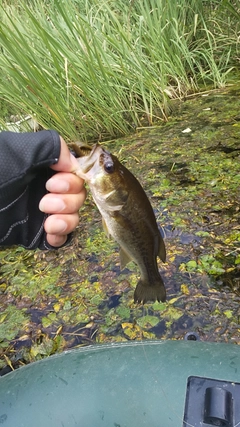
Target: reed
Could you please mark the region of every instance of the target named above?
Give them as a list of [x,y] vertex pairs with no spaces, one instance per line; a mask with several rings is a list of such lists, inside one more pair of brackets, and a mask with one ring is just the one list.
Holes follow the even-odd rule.
[[10,4],[2,1],[0,9],[1,24],[0,33],[0,42],[2,49],[0,60],[0,97],[27,114],[35,115],[38,121],[43,127],[54,128],[67,139],[106,139],[129,133],[146,122],[150,125],[156,121],[168,119],[169,100],[183,97],[206,86],[221,87],[226,83],[227,75],[237,60],[239,22],[237,6],[229,1],[180,0],[176,1],[156,0],[77,0],[45,0],[16,0]]

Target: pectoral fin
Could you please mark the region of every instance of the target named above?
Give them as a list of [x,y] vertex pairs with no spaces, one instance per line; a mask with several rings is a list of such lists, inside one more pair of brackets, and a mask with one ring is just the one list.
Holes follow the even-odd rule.
[[[117,191],[114,189],[105,195],[105,200],[108,205],[108,208],[112,209],[110,210],[120,210],[126,202],[128,198],[128,192],[124,189],[118,189]],[[113,209],[109,208],[112,207],[115,209]]]
[[132,261],[132,260],[128,254],[121,248],[120,251],[119,256],[120,254],[120,264],[121,270],[124,269],[125,266],[131,261]]

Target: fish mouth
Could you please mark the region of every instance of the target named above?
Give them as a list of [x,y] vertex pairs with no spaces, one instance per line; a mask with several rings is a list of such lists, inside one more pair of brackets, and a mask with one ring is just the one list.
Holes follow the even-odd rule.
[[79,166],[75,173],[79,176],[86,180],[87,180],[87,176],[88,172],[92,169],[95,164],[99,159],[102,153],[106,152],[105,151],[99,144],[95,144],[89,154],[86,155],[78,158],[77,159]]

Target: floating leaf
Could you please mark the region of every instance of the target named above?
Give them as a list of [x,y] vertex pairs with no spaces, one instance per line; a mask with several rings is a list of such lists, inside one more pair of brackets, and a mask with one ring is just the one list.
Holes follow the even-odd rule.
[[137,318],[137,323],[140,327],[145,328],[150,326],[152,327],[156,326],[159,322],[160,321],[159,317],[148,315],[141,317],[138,320]]
[[54,339],[50,339],[49,337],[45,336],[44,335],[43,341],[39,344],[35,344],[31,347],[30,354],[34,359],[38,358],[36,359],[42,358],[42,356],[47,356],[51,355],[54,351],[55,345],[56,345]]
[[192,272],[196,271],[197,267],[198,266],[196,261],[195,260],[191,260],[186,263],[184,263],[180,264],[179,269],[181,271],[186,271],[186,270],[190,272]]
[[55,312],[50,313],[48,316],[46,316],[42,317],[42,324],[44,328],[46,328],[50,326],[56,319],[56,317],[57,317]]
[[118,308],[117,306],[116,313],[123,319],[129,319],[130,317],[130,309],[128,307],[120,306]]
[[12,305],[9,305],[5,310],[1,317],[0,332],[0,342],[5,342],[4,346],[8,346],[8,341],[10,341],[15,338],[19,331],[22,330],[29,320],[28,316],[26,316],[25,311],[25,309],[20,310],[16,307]]
[[53,306],[53,308],[56,314],[57,313],[59,312],[61,308],[61,304],[57,303],[56,302]]
[[179,297],[180,296],[173,298],[168,301],[169,304],[174,304],[177,300],[178,302]]
[[156,301],[156,303],[155,301],[152,305],[152,309],[155,311],[162,311],[166,309],[166,303],[164,303]]
[[6,311],[4,314],[3,312],[0,316],[0,323],[3,323],[7,317],[8,315],[8,314]]
[[68,301],[65,301],[63,308],[63,309],[67,311],[71,309],[72,305],[70,300],[66,300]]
[[225,272],[225,270],[222,265],[220,261],[216,260],[212,255],[205,255],[201,257],[200,262],[201,266],[205,272],[206,271],[209,274],[220,274]]
[[177,320],[184,314],[182,310],[179,309],[172,306],[168,306],[170,307],[163,313],[164,318],[167,318],[171,320],[171,321],[176,320]]
[[79,312],[81,313],[77,313],[75,317],[77,323],[88,323],[89,321],[89,315],[87,313],[83,313]]
[[122,327],[125,335],[127,335],[130,339],[134,339],[133,340],[138,338],[139,340],[142,336],[142,330],[138,325],[130,323],[122,323]]
[[[156,335],[154,333],[147,331],[143,330],[142,333],[143,338],[148,339],[152,339],[156,338]],[[142,339],[142,337],[139,338]]]
[[189,295],[190,293],[188,286],[186,284],[182,284],[181,287],[181,292],[186,295]]
[[233,317],[233,315],[232,310],[227,310],[225,311],[224,312],[225,316],[229,319]]
[[210,235],[210,233],[205,231],[197,231],[195,234],[200,237],[206,237]]

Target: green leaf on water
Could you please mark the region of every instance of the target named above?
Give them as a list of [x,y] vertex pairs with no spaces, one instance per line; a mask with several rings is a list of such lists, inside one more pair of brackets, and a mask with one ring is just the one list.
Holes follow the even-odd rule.
[[210,233],[206,231],[200,231],[202,230],[199,231],[198,230],[195,234],[200,237],[206,237],[210,235]]
[[42,342],[39,344],[37,343],[32,346],[30,352],[31,357],[35,360],[36,359],[40,359],[44,356],[49,356],[54,353],[56,345],[56,344],[54,340],[46,336],[44,336]]
[[158,317],[149,315],[147,315],[142,317],[138,319],[137,320],[137,324],[142,328],[151,326],[152,327],[156,326],[159,322],[160,321]]
[[63,310],[66,310],[67,311],[71,309],[72,305],[70,300],[66,300],[68,301],[65,301],[63,308]]
[[195,260],[191,260],[186,263],[187,271],[195,271],[197,268],[197,262]]
[[48,327],[56,320],[57,316],[55,312],[50,313],[48,316],[46,316],[42,317],[42,324],[44,328],[47,328]]
[[233,317],[232,310],[225,310],[224,313],[227,318],[230,319]]
[[130,309],[128,307],[120,306],[118,308],[117,306],[116,313],[123,319],[129,319],[130,317]]
[[240,255],[236,257],[238,258],[235,259],[235,264],[237,264],[235,265],[240,264]]
[[10,341],[15,338],[18,332],[18,331],[22,330],[29,320],[28,316],[25,313],[25,309],[20,310],[16,307],[12,305],[9,305],[5,310],[5,311],[2,315],[0,321],[0,342],[4,343],[4,346],[7,346],[9,341]]
[[156,303],[155,301],[152,305],[152,309],[155,311],[162,311],[166,309],[166,303],[164,303],[156,301]]
[[102,296],[97,294],[98,295],[94,295],[90,300],[90,303],[94,305],[99,305],[102,301]]
[[178,320],[184,313],[183,314],[183,310],[178,309],[171,305],[167,309],[163,314],[163,316],[171,320],[172,321]]

